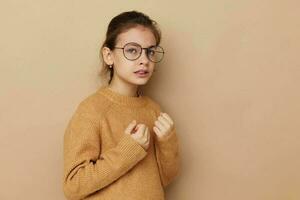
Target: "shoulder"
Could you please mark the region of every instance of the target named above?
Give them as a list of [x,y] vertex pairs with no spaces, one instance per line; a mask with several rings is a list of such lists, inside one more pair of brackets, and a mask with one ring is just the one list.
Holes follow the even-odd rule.
[[98,93],[98,90],[96,91],[82,99],[79,103],[76,108],[75,113],[76,114],[90,118],[92,120],[100,120],[110,108],[111,106],[111,102],[106,98]]

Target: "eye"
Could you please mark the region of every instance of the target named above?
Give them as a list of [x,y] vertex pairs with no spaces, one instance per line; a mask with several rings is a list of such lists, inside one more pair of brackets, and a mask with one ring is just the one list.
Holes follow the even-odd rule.
[[150,54],[148,55],[154,55],[155,54],[155,50],[149,49],[148,53]]
[[126,50],[128,53],[134,53],[132,54],[137,53],[137,50],[134,48],[130,48]]

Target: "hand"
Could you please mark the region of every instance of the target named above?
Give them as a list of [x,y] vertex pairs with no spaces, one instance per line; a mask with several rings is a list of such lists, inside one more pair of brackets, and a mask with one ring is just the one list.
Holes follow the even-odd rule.
[[166,113],[160,113],[160,115],[156,121],[154,122],[155,126],[153,127],[153,131],[154,131],[158,139],[158,140],[162,140],[167,137],[169,136],[172,131],[174,127],[174,123],[170,116]]
[[146,150],[149,148],[150,138],[149,128],[144,124],[136,124],[136,120],[133,120],[128,126],[125,131],[125,135],[126,134],[132,135],[130,136],[136,141]]

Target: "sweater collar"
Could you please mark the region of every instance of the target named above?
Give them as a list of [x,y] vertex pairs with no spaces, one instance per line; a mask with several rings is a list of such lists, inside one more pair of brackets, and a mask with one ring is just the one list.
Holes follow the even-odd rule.
[[97,93],[101,94],[108,98],[110,100],[117,104],[130,107],[141,107],[145,105],[146,105],[147,101],[146,96],[144,96],[140,94],[139,95],[138,97],[124,95],[114,91],[107,86],[103,86],[98,89]]

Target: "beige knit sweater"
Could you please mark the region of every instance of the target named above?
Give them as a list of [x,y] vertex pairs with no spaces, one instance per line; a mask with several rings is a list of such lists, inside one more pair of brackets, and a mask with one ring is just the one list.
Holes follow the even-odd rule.
[[[159,104],[149,97],[142,95],[138,97],[126,96],[113,91],[106,86],[102,86],[95,92],[84,99],[77,107],[75,112],[69,122],[65,131],[64,138],[64,165],[63,190],[66,198],[70,200],[88,199],[93,200],[165,200],[164,188],[173,181],[178,175],[180,171],[180,164],[179,143],[176,133],[175,125],[169,136],[163,140],[158,141],[153,130],[154,123],[161,111]],[[132,120],[146,124],[149,128],[151,136],[149,148],[146,150],[136,141],[129,135],[124,133],[126,128]]]

